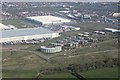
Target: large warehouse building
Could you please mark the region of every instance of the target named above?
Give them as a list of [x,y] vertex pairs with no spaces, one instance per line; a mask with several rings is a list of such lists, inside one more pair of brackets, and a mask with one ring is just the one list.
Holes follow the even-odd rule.
[[26,40],[36,39],[45,38],[54,38],[60,36],[59,33],[54,32],[44,28],[40,27],[38,28],[30,28],[22,29],[8,30],[0,31],[0,34],[2,34],[2,37],[0,37],[0,41],[1,43],[4,42],[8,42],[13,41],[13,42],[17,41]]
[[17,29],[17,28],[12,25],[5,25],[1,23],[0,24],[0,30],[6,30]]
[[111,28],[105,28],[105,31],[113,32],[113,33],[117,32],[120,33],[120,30]]
[[0,30],[8,30],[11,29],[7,26],[1,23],[0,24]]
[[50,16],[36,16],[28,17],[25,19],[32,21],[37,22],[35,23],[40,23],[42,25],[54,24],[58,24],[67,23],[71,21],[72,20],[69,20],[64,18],[48,15]]

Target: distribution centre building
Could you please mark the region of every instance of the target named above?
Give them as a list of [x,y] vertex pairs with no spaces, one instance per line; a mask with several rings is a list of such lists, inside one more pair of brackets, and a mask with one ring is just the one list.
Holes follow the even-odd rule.
[[8,30],[11,29],[7,26],[1,23],[0,24],[0,30]]
[[39,24],[43,25],[55,24],[59,24],[71,22],[71,20],[60,17],[58,17],[49,15],[47,16],[37,16],[27,17],[26,19],[33,22],[33,21],[37,23],[41,23]]
[[0,24],[0,32],[2,30],[6,30],[17,29],[15,26],[11,25],[5,25],[1,23]]
[[0,38],[0,43],[5,42],[9,42],[13,41],[13,42],[17,41],[28,40],[36,39],[45,38],[53,38],[61,36],[59,34],[59,33],[51,31],[47,29],[40,27],[36,28],[28,28],[22,29],[8,30],[0,31],[0,35],[1,33],[2,35]]
[[109,28],[105,28],[105,31],[114,32],[112,33],[116,32],[120,32],[120,30],[118,29]]

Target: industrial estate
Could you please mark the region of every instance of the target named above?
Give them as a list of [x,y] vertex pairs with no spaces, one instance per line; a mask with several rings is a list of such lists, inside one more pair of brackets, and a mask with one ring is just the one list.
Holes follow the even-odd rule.
[[[31,78],[35,77],[39,73],[39,78],[75,78],[74,75],[70,75],[68,67],[71,67],[75,71],[81,74],[87,78],[101,78],[104,76],[106,78],[112,77],[117,79],[118,77],[117,69],[118,63],[118,39],[120,32],[118,24],[118,20],[120,16],[117,10],[119,3],[113,2],[90,3],[84,2],[73,2],[69,3],[69,2],[64,3],[60,2],[61,3],[53,2],[18,2],[20,3],[14,2],[3,2],[2,5],[2,23],[0,23],[0,34],[3,34],[0,38],[0,43],[2,46],[2,54],[3,60],[2,58],[3,68],[3,78]],[[104,75],[102,71],[106,71],[105,74]],[[98,75],[93,73],[95,71]],[[57,75],[53,74],[57,73]],[[87,72],[90,71],[91,73]],[[68,77],[64,76],[67,75]]]

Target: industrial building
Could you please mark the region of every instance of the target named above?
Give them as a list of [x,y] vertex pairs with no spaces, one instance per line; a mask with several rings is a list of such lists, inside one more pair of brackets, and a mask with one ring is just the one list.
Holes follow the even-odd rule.
[[9,27],[1,23],[0,24],[0,30],[4,30],[9,29]]
[[119,18],[120,17],[120,13],[115,13],[114,12],[113,17]]
[[41,46],[40,49],[42,52],[47,53],[56,53],[62,51],[62,47],[60,46],[50,47],[50,48],[45,46]]
[[112,33],[118,32],[119,34],[120,30],[111,28],[105,28],[105,31],[114,32]]
[[14,29],[18,29],[16,28],[12,25],[5,25],[1,23],[0,24],[0,30],[7,30]]
[[105,34],[105,32],[101,31],[95,31],[92,33],[101,34]]
[[78,48],[79,46],[79,42],[69,42],[71,43],[67,43],[65,46],[72,48]]
[[47,29],[40,27],[38,28],[28,28],[22,29],[8,30],[0,31],[0,34],[2,34],[2,37],[0,37],[0,41],[1,43],[4,42],[9,42],[13,41],[13,42],[25,40],[25,41],[28,40],[36,39],[45,38],[54,38],[60,36],[59,33],[51,31]]
[[1,23],[0,24],[0,30],[8,30],[9,28],[9,27]]
[[47,16],[37,16],[27,17],[26,19],[30,21],[33,21],[42,25],[56,24],[58,24],[67,23],[71,21],[72,20],[70,20],[63,18],[49,15]]
[[64,25],[61,27],[65,29],[76,30],[80,30],[80,27],[77,27]]

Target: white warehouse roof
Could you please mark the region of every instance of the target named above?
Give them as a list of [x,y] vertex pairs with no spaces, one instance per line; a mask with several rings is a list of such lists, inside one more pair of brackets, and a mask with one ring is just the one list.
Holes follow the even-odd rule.
[[64,23],[72,21],[64,18],[48,15],[50,16],[39,16],[27,17],[27,19],[34,20],[35,21],[43,23],[41,24],[46,24],[59,23]]
[[109,28],[105,28],[105,30],[113,32],[120,32],[120,30],[116,29]]
[[22,29],[8,30],[0,31],[0,34],[2,34],[2,38],[14,37],[25,36],[34,35],[41,34],[45,34],[56,33],[54,32],[49,30],[41,27],[37,28],[28,28]]
[[0,30],[10,29],[9,28],[9,27],[1,23],[0,24]]
[[114,12],[113,17],[120,17],[120,13],[115,13]]

